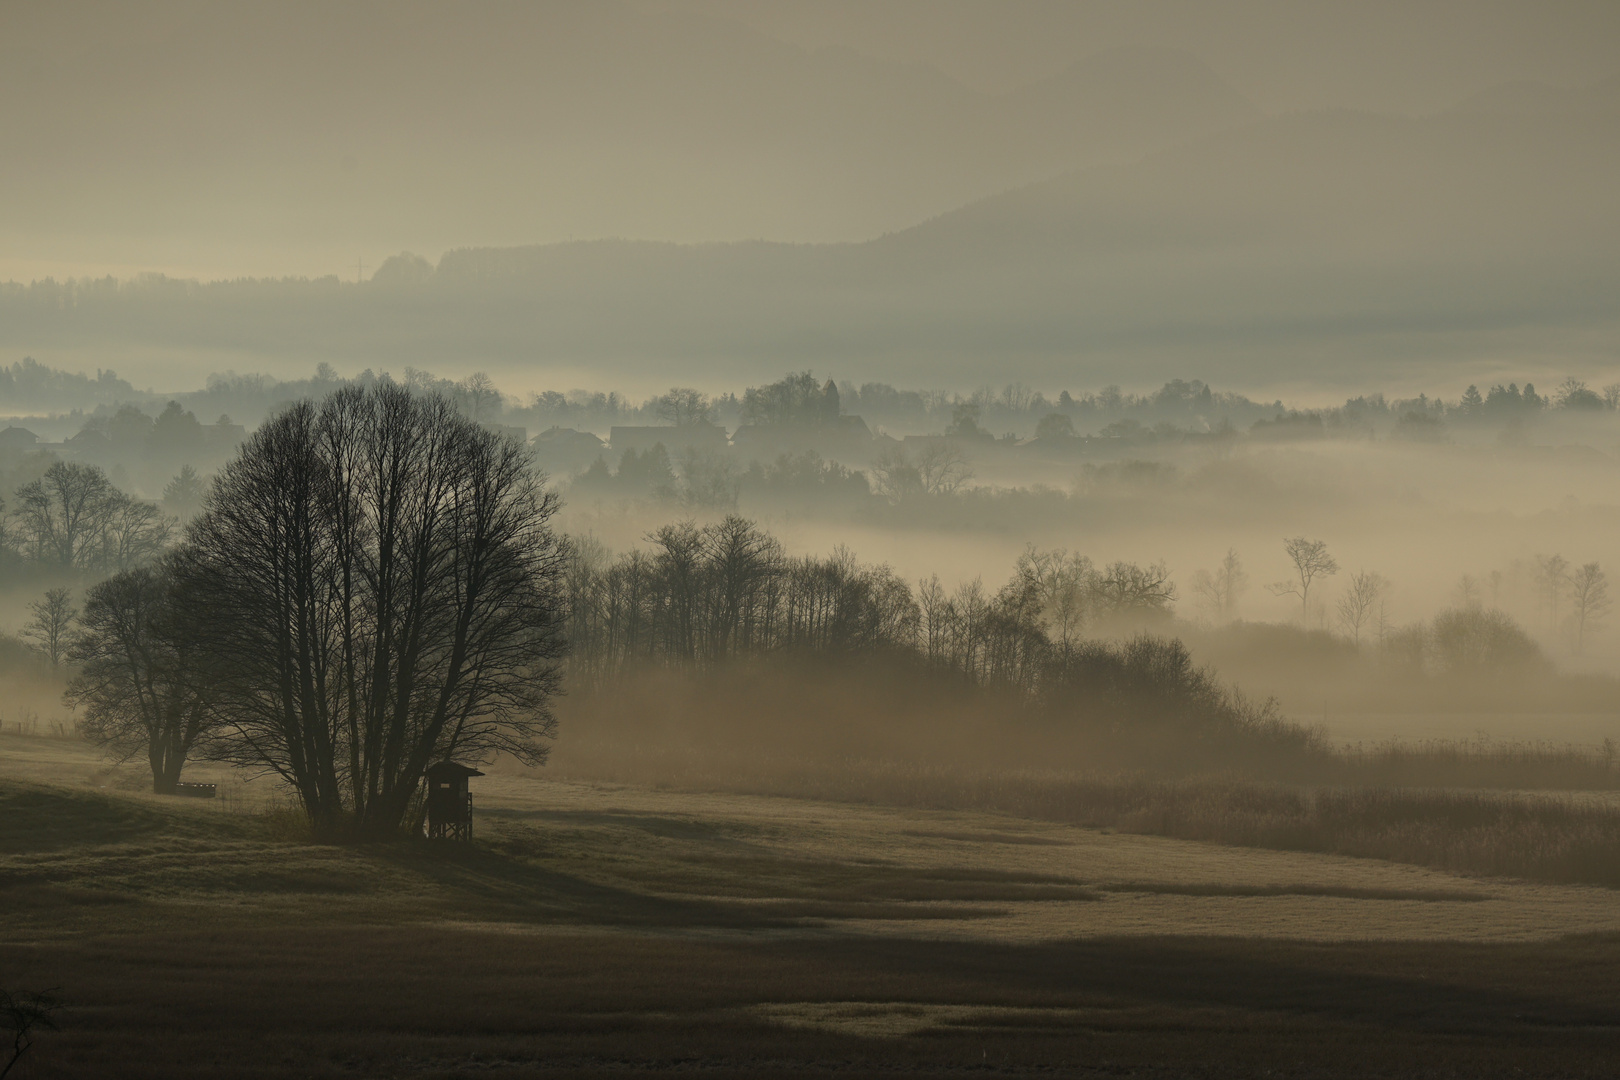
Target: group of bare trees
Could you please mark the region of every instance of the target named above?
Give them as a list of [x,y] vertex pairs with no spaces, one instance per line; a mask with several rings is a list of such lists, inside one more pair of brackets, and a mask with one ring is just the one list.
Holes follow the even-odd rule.
[[1006,585],[991,591],[976,579],[949,591],[935,575],[912,587],[885,566],[861,565],[843,548],[824,558],[787,556],[778,542],[747,519],[733,515],[711,525],[673,524],[650,533],[647,546],[611,559],[598,543],[574,540],[567,575],[572,677],[585,685],[607,685],[636,666],[706,667],[749,656],[810,654],[882,664],[1019,695],[1057,722],[1086,724],[1100,737],[1139,744],[1146,738],[1194,754],[1204,739],[1227,747],[1256,745],[1308,749],[1309,737],[1278,720],[1274,703],[1251,704],[1196,664],[1181,641],[1140,632],[1169,613],[1176,591],[1163,564],[1145,567],[1123,561],[1097,567],[1087,557],[1062,550],[1026,550]]
[[842,547],[826,558],[786,556],[779,542],[748,520],[735,515],[703,527],[687,522],[665,526],[648,535],[648,546],[611,559],[594,540],[575,540],[566,575],[573,671],[584,680],[604,680],[634,664],[710,664],[740,656],[787,651],[835,653],[898,652],[981,683],[1034,687],[1052,655],[1080,646],[1083,632],[1141,624],[1168,613],[1176,590],[1163,563],[1145,567],[1122,561],[1098,568],[1082,555],[1031,549],[1019,558],[1012,580],[994,592],[975,579],[949,592],[935,575],[913,587],[887,567],[862,565]]
[[1017,560],[1011,579],[992,595],[978,579],[960,585],[954,593],[947,593],[934,576],[920,583],[917,595],[920,612],[918,648],[931,664],[962,673],[976,682],[1037,688],[1053,660],[1082,646],[1087,637],[1149,626],[1169,615],[1177,591],[1163,562],[1145,566],[1120,560],[1097,568],[1088,557],[1062,549],[1040,550],[1030,546]]
[[691,427],[712,422],[713,406],[707,395],[694,388],[673,387],[667,393],[656,398],[653,403],[656,416],[678,428]]
[[975,476],[960,448],[947,440],[927,443],[916,454],[908,453],[904,447],[889,447],[880,452],[870,465],[871,487],[873,492],[897,504],[921,496],[950,496]]
[[531,763],[542,759],[555,722],[547,705],[561,678],[564,545],[548,526],[557,504],[522,446],[487,431],[464,416],[450,400],[382,383],[369,390],[345,387],[319,404],[302,401],[262,426],[218,477],[204,509],[178,547],[156,566],[120,572],[90,590],[73,652],[80,666],[69,696],[84,708],[87,730],[112,746],[149,753],[156,787],[171,789],[186,756],[201,747],[217,758],[276,773],[296,792],[313,825],[324,834],[389,836],[405,825],[425,766],[443,757],[484,758],[499,751]]
[[41,477],[16,488],[10,513],[0,531],[0,541],[39,570],[58,576],[114,572],[140,565],[157,556],[170,540],[174,523],[157,505],[134,498],[119,490],[99,467],[74,462],[54,462]]
[[[1612,609],[1605,572],[1596,561],[1573,567],[1562,555],[1537,556],[1531,574],[1551,632],[1565,632],[1578,654],[1589,634],[1605,628],[1604,620]],[[1511,651],[1519,648],[1518,637],[1503,630],[1513,619],[1498,612],[1494,622],[1469,615],[1484,610],[1481,582],[1466,573],[1458,581],[1455,606],[1442,613],[1432,630],[1416,624],[1401,631],[1409,639],[1415,634],[1440,640],[1468,640],[1477,644],[1436,649],[1450,657],[1473,655],[1481,650],[1477,640],[1512,641]],[[1363,569],[1354,572],[1332,607],[1333,622],[1358,648],[1366,635],[1375,631],[1381,644],[1393,633],[1384,608],[1390,582],[1378,573]],[[1299,536],[1285,539],[1284,548],[1294,571],[1289,578],[1266,587],[1275,596],[1299,599],[1301,623],[1311,623],[1313,594],[1319,597],[1323,580],[1337,575],[1341,568],[1323,540]],[[1235,550],[1229,550],[1215,571],[1199,570],[1192,577],[1192,591],[1218,621],[1229,621],[1235,613],[1236,601],[1248,580]],[[1493,572],[1489,581],[1493,598],[1502,588],[1502,574]],[[1459,665],[1442,655],[1441,666],[1453,669]]]
[[1249,578],[1235,549],[1229,549],[1214,571],[1200,569],[1194,572],[1191,583],[1191,591],[1209,610],[1217,622],[1229,622],[1235,617],[1239,598],[1248,586]]
[[1536,557],[1534,576],[1538,592],[1549,618],[1549,624],[1553,631],[1567,630],[1577,653],[1582,651],[1587,636],[1605,627],[1604,620],[1612,609],[1605,573],[1596,561],[1573,567],[1561,554]]
[[844,548],[825,559],[786,556],[779,542],[745,519],[734,515],[703,527],[687,521],[665,526],[648,535],[649,546],[610,560],[600,545],[588,539],[573,542],[566,577],[573,669],[584,679],[603,677],[634,663],[705,664],[745,654],[782,649],[826,651],[886,648],[911,642],[918,614],[908,586],[886,567],[862,567]]

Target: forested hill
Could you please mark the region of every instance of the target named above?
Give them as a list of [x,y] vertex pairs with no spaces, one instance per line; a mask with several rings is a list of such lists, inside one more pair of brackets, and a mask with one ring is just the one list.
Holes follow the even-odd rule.
[[1300,374],[1301,355],[1319,359],[1324,376],[1356,383],[1413,371],[1414,362],[1515,352],[1555,354],[1563,368],[1595,351],[1620,314],[1620,209],[1609,180],[1620,173],[1620,112],[1531,113],[1472,109],[1419,120],[1330,112],[1272,119],[1129,165],[1086,170],[987,199],[907,230],[860,244],[668,244],[617,240],[451,251],[437,261],[393,258],[361,285],[331,279],[186,283],[160,279],[5,287],[0,346],[38,355],[100,341],[392,365],[456,360],[495,368],[582,362],[631,378],[669,359],[704,356],[725,376],[771,375],[785,365],[860,360],[885,377],[942,381],[994,354],[1018,361],[1027,379],[1072,370],[1077,356],[1100,378],[1116,377],[1147,357],[1225,380]]

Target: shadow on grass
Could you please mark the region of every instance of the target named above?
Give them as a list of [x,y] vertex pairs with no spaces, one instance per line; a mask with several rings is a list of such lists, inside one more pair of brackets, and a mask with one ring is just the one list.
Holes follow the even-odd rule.
[[241,838],[251,831],[250,823],[192,805],[165,805],[157,801],[87,789],[75,790],[22,781],[0,780],[0,854],[42,853],[92,845],[116,845],[157,838]]
[[1422,890],[1370,888],[1307,884],[1247,886],[1241,885],[1156,883],[1149,882],[1120,882],[1094,886],[1102,892],[1221,897],[1265,897],[1298,896],[1387,901],[1448,902],[1484,902],[1495,898],[1488,893],[1461,890]]
[[[355,1060],[363,1074],[467,1075],[494,1060],[522,1075],[658,1074],[702,1068],[748,1076],[1025,1074],[1108,1075],[1288,1076],[1607,1075],[1620,1016],[1620,937],[1517,945],[1463,946],[1452,943],[1309,944],[1231,939],[1122,939],[1018,945],[840,935],[768,935],[745,939],[628,932],[538,935],[488,928],[269,924],[231,933],[165,930],[105,940],[66,938],[47,950],[53,978],[69,986],[95,1021],[67,1034],[82,1074],[177,1076],[217,1075],[220,1060],[252,1066],[266,1044],[282,1048],[258,1074],[337,1075],[330,1062]],[[860,1011],[925,1013],[935,1005],[939,1020],[901,1034],[788,1029],[774,1018]],[[162,1031],[164,1053],[147,1060],[129,1050]],[[0,942],[0,966],[16,947]]]
[[610,827],[635,829],[659,838],[689,840],[728,840],[739,834],[757,833],[760,829],[740,822],[711,823],[678,816],[654,815],[615,810],[597,811],[496,808],[479,808],[478,816],[495,821],[542,821],[579,827]]
[[[1036,946],[874,939],[859,946],[864,964],[916,978],[921,985],[965,979],[1000,990],[990,996],[1011,1004],[1083,1004],[1086,1000],[1147,1001],[1195,1009],[1233,1009],[1428,1030],[1483,1032],[1508,1027],[1565,1030],[1586,1027],[1611,1031],[1620,1025],[1620,1007],[1612,997],[1620,985],[1616,972],[1598,970],[1598,990],[1571,965],[1558,972],[1546,967],[1558,953],[1570,960],[1590,948],[1610,958],[1583,957],[1587,967],[1620,959],[1620,935],[1594,935],[1582,941],[1519,945],[1462,945],[1454,943],[1318,944],[1249,939],[1134,938],[1052,943]],[[1540,969],[1537,979],[1524,978],[1526,961]]]
[[414,840],[367,849],[371,855],[398,869],[414,874],[453,894],[474,901],[465,913],[489,918],[562,920],[583,924],[614,926],[672,927],[676,926],[769,929],[794,925],[790,918],[719,900],[662,897],[626,887],[595,882],[495,852],[476,844],[457,844]]

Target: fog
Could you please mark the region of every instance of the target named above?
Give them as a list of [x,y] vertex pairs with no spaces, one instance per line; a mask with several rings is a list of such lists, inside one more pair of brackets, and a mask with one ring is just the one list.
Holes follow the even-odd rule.
[[783,1076],[1004,1074],[1607,1076],[1620,1017],[1620,626],[1611,579],[1620,558],[1620,6],[1595,0],[1303,4],[1293,0],[367,0],[246,5],[193,0],[0,3],[0,1075],[581,1075],[694,1071]]
[[[1334,406],[1302,409],[1180,380],[1141,395],[1105,388],[984,387],[967,395],[801,373],[716,395],[683,389],[649,397],[581,392],[510,393],[484,375],[454,382],[417,369],[346,376],[325,365],[303,380],[216,374],[204,387],[171,395],[139,391],[116,375],[61,372],[30,362],[5,372],[10,391],[35,411],[15,419],[5,481],[16,493],[58,459],[106,471],[115,487],[169,515],[171,536],[204,507],[208,485],[252,430],[299,398],[319,399],[342,387],[403,384],[419,392],[448,394],[464,413],[506,438],[519,439],[563,500],[556,527],[604,561],[646,552],[659,529],[688,521],[698,528],[740,516],[781,546],[782,557],[822,559],[844,550],[860,564],[886,568],[915,595],[932,578],[949,593],[976,586],[993,596],[1031,552],[1068,552],[1096,566],[1159,567],[1170,593],[1139,615],[1093,613],[1087,634],[1120,641],[1143,629],[1186,639],[1198,659],[1250,694],[1278,696],[1287,714],[1315,723],[1338,713],[1335,738],[1401,734],[1399,714],[1453,713],[1452,735],[1493,734],[1595,744],[1612,733],[1607,691],[1537,684],[1484,700],[1449,684],[1370,695],[1357,673],[1448,610],[1498,610],[1523,629],[1549,665],[1572,676],[1620,676],[1620,637],[1610,631],[1606,596],[1580,627],[1571,622],[1568,575],[1586,565],[1615,566],[1620,427],[1613,386],[1595,389],[1572,377],[1547,390],[1470,386],[1454,397],[1361,395]],[[20,630],[29,601],[44,584],[93,581],[93,566],[52,571],[29,550],[21,517],[11,527],[11,621]],[[1296,574],[1285,540],[1318,539],[1337,565],[1303,603],[1286,585]],[[1378,582],[1359,624],[1347,623],[1341,607],[1358,573]],[[1207,583],[1230,553],[1242,582],[1224,600],[1210,597]],[[1481,721],[1478,714],[1570,714],[1560,721]],[[1558,556],[1565,565],[1549,580],[1546,559]],[[1420,718],[1413,739],[1440,730]],[[1268,625],[1298,639],[1266,637]]]

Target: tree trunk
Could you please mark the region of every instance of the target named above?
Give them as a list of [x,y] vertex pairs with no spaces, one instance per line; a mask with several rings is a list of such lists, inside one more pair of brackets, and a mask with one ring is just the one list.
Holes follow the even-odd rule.
[[153,778],[153,790],[156,795],[175,795],[184,758],[180,755],[170,752],[168,748],[159,743],[150,747],[149,756]]

